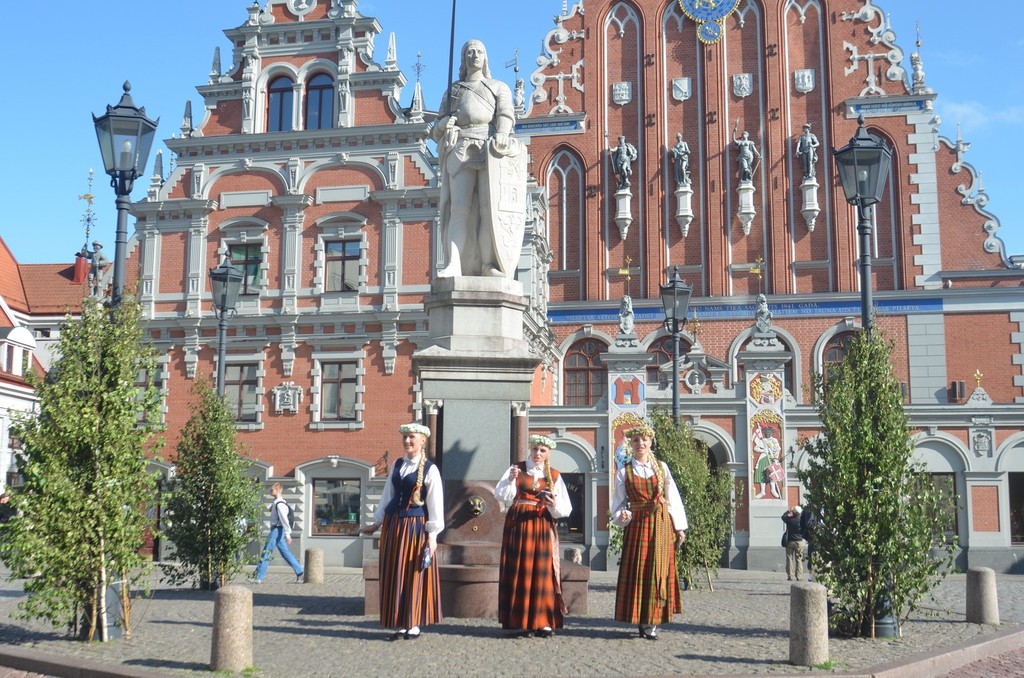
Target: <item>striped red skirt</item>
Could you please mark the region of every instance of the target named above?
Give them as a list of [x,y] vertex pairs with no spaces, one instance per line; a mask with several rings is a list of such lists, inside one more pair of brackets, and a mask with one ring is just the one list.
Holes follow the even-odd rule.
[[498,613],[499,621],[504,629],[538,630],[545,627],[561,628],[563,624],[563,605],[558,577],[558,570],[554,558],[557,553],[555,526],[551,516],[535,502],[517,502],[509,509],[505,519],[499,571],[499,600]]
[[421,516],[405,517],[386,515],[382,527],[380,542],[379,578],[380,590],[380,622],[382,627],[407,629],[416,626],[425,626],[443,621],[440,600],[440,584],[437,557],[426,570],[421,569],[422,551],[428,544],[428,537],[425,528],[425,518]]

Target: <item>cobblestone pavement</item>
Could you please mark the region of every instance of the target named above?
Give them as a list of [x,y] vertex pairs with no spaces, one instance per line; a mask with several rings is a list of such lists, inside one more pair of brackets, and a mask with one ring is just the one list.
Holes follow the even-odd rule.
[[[419,641],[385,642],[389,634],[363,612],[361,571],[353,570],[329,571],[324,585],[294,584],[289,570],[273,568],[265,583],[254,587],[254,676],[388,676],[403,675],[518,676],[528,672],[552,676],[750,675],[809,672],[788,664],[789,585],[779,573],[722,570],[712,593],[705,588],[683,592],[684,612],[662,630],[660,642],[639,640],[635,629],[613,621],[615,573],[592,572],[588,615],[569,615],[564,629],[550,639],[509,638],[495,620],[446,619],[443,624],[428,627]],[[10,618],[23,594],[20,581],[0,583],[0,638],[7,645],[66,658],[71,662],[87,660],[165,675],[208,675],[214,594],[155,583],[151,597],[137,600],[132,611],[136,626],[132,639],[89,645],[69,639],[45,625]],[[830,639],[831,670],[864,675],[875,667],[913,661],[916,656],[979,642],[1024,624],[1024,576],[997,576],[1001,627],[988,627],[964,622],[966,575],[950,575],[939,588],[935,598],[905,624],[901,640]],[[978,675],[1018,675],[1022,655],[1014,652],[967,667]],[[32,675],[14,671],[11,676]]]

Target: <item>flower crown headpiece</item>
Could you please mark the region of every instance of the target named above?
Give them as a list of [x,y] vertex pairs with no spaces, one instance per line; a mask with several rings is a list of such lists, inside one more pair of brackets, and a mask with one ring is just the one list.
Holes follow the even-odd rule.
[[556,450],[556,443],[550,438],[543,435],[536,434],[529,436],[528,443],[531,445],[540,445],[545,446],[552,450]]
[[644,436],[652,438],[654,437],[654,431],[651,427],[644,425],[636,426],[625,431],[625,437],[630,440],[637,436]]
[[398,430],[402,435],[411,434],[420,434],[428,437],[432,434],[428,427],[418,423],[408,423],[400,426]]

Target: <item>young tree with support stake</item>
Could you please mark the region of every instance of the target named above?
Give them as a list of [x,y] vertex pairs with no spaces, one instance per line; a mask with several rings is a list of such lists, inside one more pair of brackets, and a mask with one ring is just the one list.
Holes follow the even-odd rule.
[[245,552],[261,517],[262,487],[246,475],[253,462],[241,454],[236,439],[235,424],[222,398],[215,393],[208,382],[200,379],[192,389],[195,401],[177,447],[176,476],[165,505],[169,521],[165,534],[174,543],[174,555],[179,561],[164,569],[166,578],[175,583],[190,582],[204,590],[222,586],[256,559]]
[[862,331],[851,343],[843,360],[825,375],[814,375],[814,403],[822,423],[821,435],[802,444],[806,461],[797,473],[807,490],[805,512],[811,511],[817,523],[813,529],[811,564],[816,580],[827,588],[833,601],[833,623],[839,631],[856,636],[876,636],[876,621],[891,612],[898,627],[940,581],[952,563],[956,543],[944,535],[957,509],[936,492],[921,464],[916,463],[900,386],[891,367],[891,345],[876,328],[871,334]]
[[127,638],[131,633],[130,597],[147,575],[149,558],[139,553],[152,526],[145,509],[157,503],[156,475],[147,470],[146,448],[155,447],[162,394],[151,383],[141,388],[136,385],[140,374],[152,375],[156,364],[151,349],[143,342],[140,306],[129,298],[112,310],[87,297],[79,319],[67,318],[61,328],[57,360],[44,378],[28,375],[39,399],[37,414],[20,418],[12,430],[24,443],[17,462],[25,483],[12,494],[15,516],[8,524],[0,548],[0,556],[11,570],[11,579],[29,578],[24,585],[29,597],[18,605],[22,618],[43,618],[89,641],[109,639],[107,590],[120,582],[118,619]]

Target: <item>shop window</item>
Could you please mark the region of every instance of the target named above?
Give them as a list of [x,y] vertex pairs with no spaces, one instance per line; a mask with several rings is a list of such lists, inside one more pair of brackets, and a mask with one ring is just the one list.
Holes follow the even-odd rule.
[[267,132],[292,131],[293,83],[288,77],[280,76],[271,81],[268,90]]
[[333,82],[327,74],[321,73],[312,77],[307,83],[305,115],[305,130],[327,129],[333,127]]
[[326,292],[338,292],[357,291],[359,283],[360,249],[360,241],[356,240],[327,241],[325,244]]
[[599,355],[607,349],[605,343],[592,339],[585,339],[574,344],[567,353],[564,364],[565,390],[565,406],[594,406],[606,392],[607,370]]
[[357,364],[353,362],[324,362],[322,366],[321,388],[322,396],[321,421],[356,421],[356,411]]
[[1018,472],[1008,473],[1009,489],[1010,521],[1011,545],[1024,545],[1024,473]]
[[585,498],[585,476],[581,473],[560,473],[561,478],[566,487],[572,507],[572,511],[568,517],[557,521],[557,528],[559,540],[563,542],[583,543],[585,540],[584,536]]
[[313,479],[314,520],[312,526],[312,536],[357,536],[360,525],[360,516],[362,501],[360,479]]
[[258,364],[252,363],[250,364],[227,364],[225,370],[225,399],[228,410],[234,417],[235,421],[239,423],[257,423],[257,389],[258,383],[257,372]]
[[260,270],[262,262],[262,243],[250,243],[248,244],[234,244],[229,247],[229,256],[232,265],[243,273],[243,278],[240,290],[240,295],[254,295],[259,294],[259,288]]

